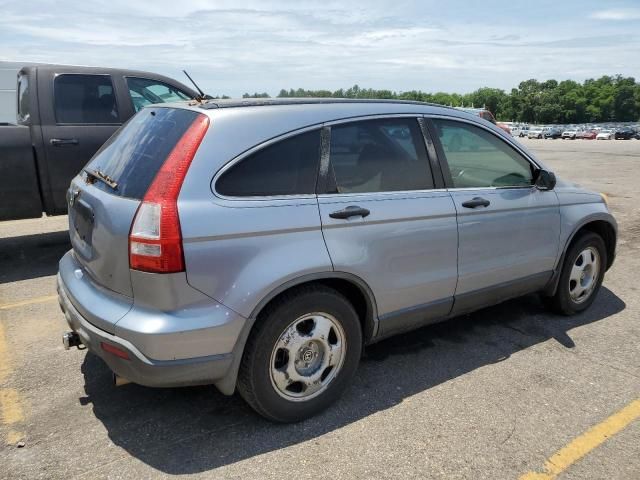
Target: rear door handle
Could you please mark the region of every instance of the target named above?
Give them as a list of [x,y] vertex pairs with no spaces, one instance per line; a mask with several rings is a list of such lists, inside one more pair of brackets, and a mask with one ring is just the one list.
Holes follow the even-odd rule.
[[473,199],[466,201],[462,203],[462,206],[466,208],[476,208],[480,206],[486,207],[490,205],[490,201],[481,197],[474,197]]
[[347,219],[351,217],[358,216],[366,217],[371,213],[368,209],[357,206],[349,206],[344,209],[333,212],[328,215],[332,218],[339,219]]
[[58,139],[60,138],[52,138],[49,143],[53,146],[74,146],[79,144],[79,143],[78,139],[72,138]]

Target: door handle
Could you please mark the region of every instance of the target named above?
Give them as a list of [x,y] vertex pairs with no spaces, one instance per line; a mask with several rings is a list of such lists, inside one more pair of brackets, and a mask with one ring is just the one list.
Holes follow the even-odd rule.
[[368,209],[357,206],[349,206],[344,209],[333,212],[328,215],[332,218],[339,219],[347,219],[354,216],[359,216],[366,217],[371,213]]
[[475,208],[481,206],[486,207],[490,205],[490,201],[481,197],[474,197],[473,199],[466,201],[462,203],[462,206],[466,208]]
[[78,139],[72,138],[58,139],[60,138],[52,138],[49,143],[53,146],[74,146],[79,144],[79,143]]

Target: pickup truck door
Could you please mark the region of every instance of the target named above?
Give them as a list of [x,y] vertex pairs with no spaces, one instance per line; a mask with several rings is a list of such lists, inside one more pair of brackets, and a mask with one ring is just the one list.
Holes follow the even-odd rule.
[[47,214],[58,214],[67,212],[66,195],[71,180],[84,166],[105,141],[120,127],[123,118],[111,75],[105,74],[83,74],[60,73],[53,76],[42,76],[38,78],[40,92],[50,92],[50,95],[41,95],[42,133],[51,199],[51,205],[47,206]]

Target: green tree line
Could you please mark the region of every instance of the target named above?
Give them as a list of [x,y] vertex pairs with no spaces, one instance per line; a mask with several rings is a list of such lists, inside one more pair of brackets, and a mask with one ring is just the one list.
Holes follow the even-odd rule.
[[[640,85],[634,78],[617,75],[585,80],[582,84],[572,80],[559,81],[549,80],[542,82],[532,79],[521,82],[518,87],[508,92],[501,89],[485,87],[470,93],[463,94],[442,92],[430,93],[417,90],[402,92],[362,88],[356,85],[350,88],[333,91],[327,90],[281,89],[277,97],[323,97],[369,99],[390,99],[415,100],[451,106],[483,107],[491,111],[498,120],[534,123],[586,123],[615,121],[619,122],[636,121],[640,120]],[[243,98],[269,98],[267,93],[247,94]]]

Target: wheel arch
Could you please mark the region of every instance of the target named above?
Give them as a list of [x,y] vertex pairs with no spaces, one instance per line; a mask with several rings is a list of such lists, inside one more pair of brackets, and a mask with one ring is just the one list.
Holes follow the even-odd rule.
[[552,278],[547,286],[544,290],[544,294],[550,296],[555,294],[564,262],[566,253],[577,240],[586,232],[592,232],[598,234],[603,240],[605,244],[607,256],[607,263],[605,271],[611,267],[615,258],[615,254],[617,239],[617,228],[615,222],[610,215],[593,215],[586,218],[576,226],[566,241],[561,255],[556,265]]
[[245,346],[250,333],[253,329],[260,313],[270,304],[275,301],[283,294],[299,287],[314,284],[324,285],[333,288],[347,297],[354,307],[361,322],[364,344],[368,343],[375,337],[378,327],[378,319],[376,302],[372,290],[365,281],[355,275],[345,272],[328,271],[309,274],[288,281],[274,289],[258,303],[247,320],[233,349],[233,362],[225,377],[215,382],[215,386],[224,394],[231,395],[235,390],[238,372]]

